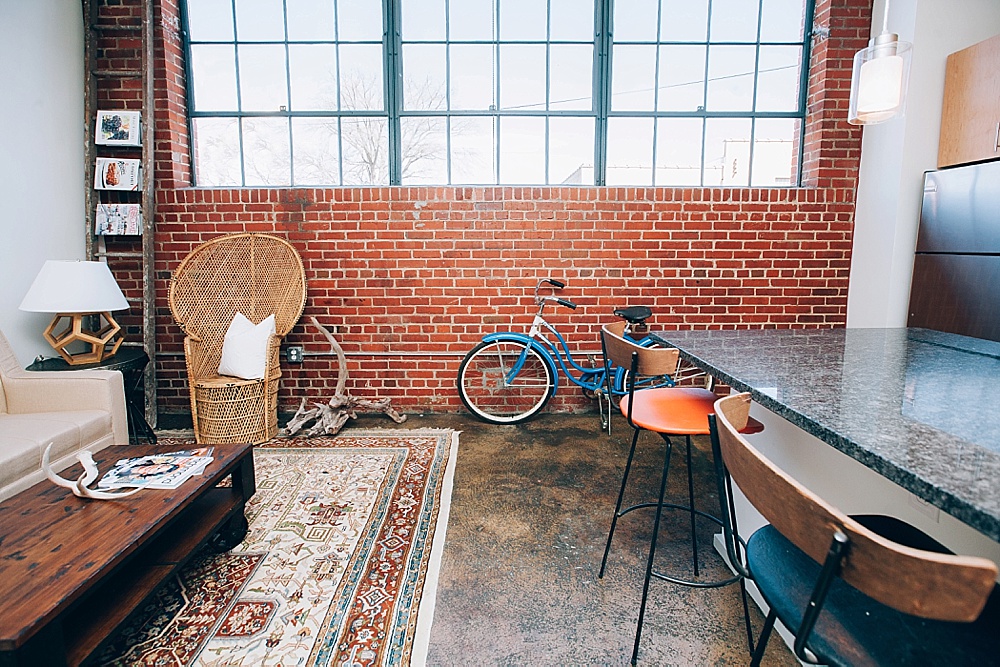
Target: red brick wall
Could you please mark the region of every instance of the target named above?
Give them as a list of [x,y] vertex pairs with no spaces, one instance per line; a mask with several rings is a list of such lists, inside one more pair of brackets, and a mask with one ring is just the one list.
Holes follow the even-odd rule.
[[[653,327],[665,328],[842,326],[845,322],[855,190],[860,152],[860,130],[845,123],[852,55],[868,41],[871,5],[859,0],[819,0],[815,25],[830,28],[830,37],[814,41],[803,174],[807,187],[798,189],[525,187],[469,188],[191,189],[181,47],[177,34],[175,0],[164,0],[158,18],[156,263],[159,353],[156,360],[162,412],[181,412],[188,409],[180,332],[170,319],[165,296],[170,272],[196,244],[223,233],[266,231],[288,238],[303,256],[310,287],[305,313],[339,329],[337,335],[349,355],[352,393],[363,396],[389,396],[403,411],[449,411],[462,409],[453,384],[461,356],[485,333],[508,328],[524,330],[531,320],[531,291],[538,278],[552,276],[568,283],[562,295],[580,304],[578,311],[549,311],[575,349],[599,350],[596,331],[617,305],[646,304],[654,310]],[[330,356],[307,356],[304,365],[286,365],[280,399],[283,409],[293,409],[299,397],[332,395],[337,375]],[[305,346],[307,355],[329,351],[328,345],[303,319],[287,340]],[[576,387],[564,387],[552,409],[585,409],[590,405]]]

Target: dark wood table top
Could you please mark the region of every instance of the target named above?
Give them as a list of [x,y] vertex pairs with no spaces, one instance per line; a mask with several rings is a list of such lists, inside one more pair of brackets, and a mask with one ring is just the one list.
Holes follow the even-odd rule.
[[756,402],[994,540],[1000,542],[1000,404],[996,387],[1000,374],[1000,343],[917,328],[875,329],[838,329],[809,329],[664,331],[652,334],[663,343],[677,347],[682,357],[716,376],[738,391],[749,391]]
[[[0,646],[12,647],[67,608],[104,576],[153,538],[154,529],[165,526],[201,495],[227,476],[247,456],[252,456],[252,446],[248,444],[214,445],[213,459],[202,475],[191,478],[174,490],[147,489],[120,500],[93,500],[76,497],[71,491],[45,480],[0,504]],[[184,446],[110,446],[94,454],[102,475],[115,461],[160,452],[179,451]],[[83,471],[79,463],[60,473],[65,479],[76,479]]]

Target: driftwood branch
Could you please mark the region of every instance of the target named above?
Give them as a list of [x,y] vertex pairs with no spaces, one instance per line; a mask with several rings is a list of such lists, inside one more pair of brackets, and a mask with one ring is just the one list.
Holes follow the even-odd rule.
[[389,399],[358,399],[346,392],[348,373],[346,357],[342,347],[330,332],[317,321],[316,317],[310,317],[310,321],[324,336],[330,344],[332,353],[336,355],[338,364],[338,380],[334,396],[326,403],[312,403],[313,407],[309,408],[307,399],[303,398],[295,415],[290,419],[282,433],[287,436],[300,435],[307,437],[336,434],[348,420],[356,418],[358,411],[367,412],[382,412],[398,423],[404,422],[406,417],[393,409]]

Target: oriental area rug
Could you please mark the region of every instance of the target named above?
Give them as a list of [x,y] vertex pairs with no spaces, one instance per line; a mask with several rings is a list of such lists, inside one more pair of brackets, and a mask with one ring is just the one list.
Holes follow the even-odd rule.
[[[243,543],[227,553],[200,552],[147,606],[137,611],[102,653],[97,665],[217,666],[290,665],[304,666],[423,665],[433,612],[434,594],[447,521],[458,432],[443,429],[399,430],[346,429],[336,436],[305,439],[276,439],[255,448],[254,457],[257,490],[247,507],[250,529]],[[189,441],[160,438],[160,444],[190,445]]]

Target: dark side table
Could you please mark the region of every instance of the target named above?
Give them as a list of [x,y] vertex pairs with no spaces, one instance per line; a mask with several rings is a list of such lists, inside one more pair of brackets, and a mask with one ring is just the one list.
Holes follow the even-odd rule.
[[116,354],[98,363],[78,365],[71,365],[60,357],[39,359],[27,367],[27,371],[66,371],[96,369],[115,370],[120,371],[123,375],[129,436],[129,444],[139,444],[140,440],[154,445],[157,440],[156,435],[145,419],[144,400],[142,389],[144,370],[150,360],[142,347],[133,346],[120,348]]

